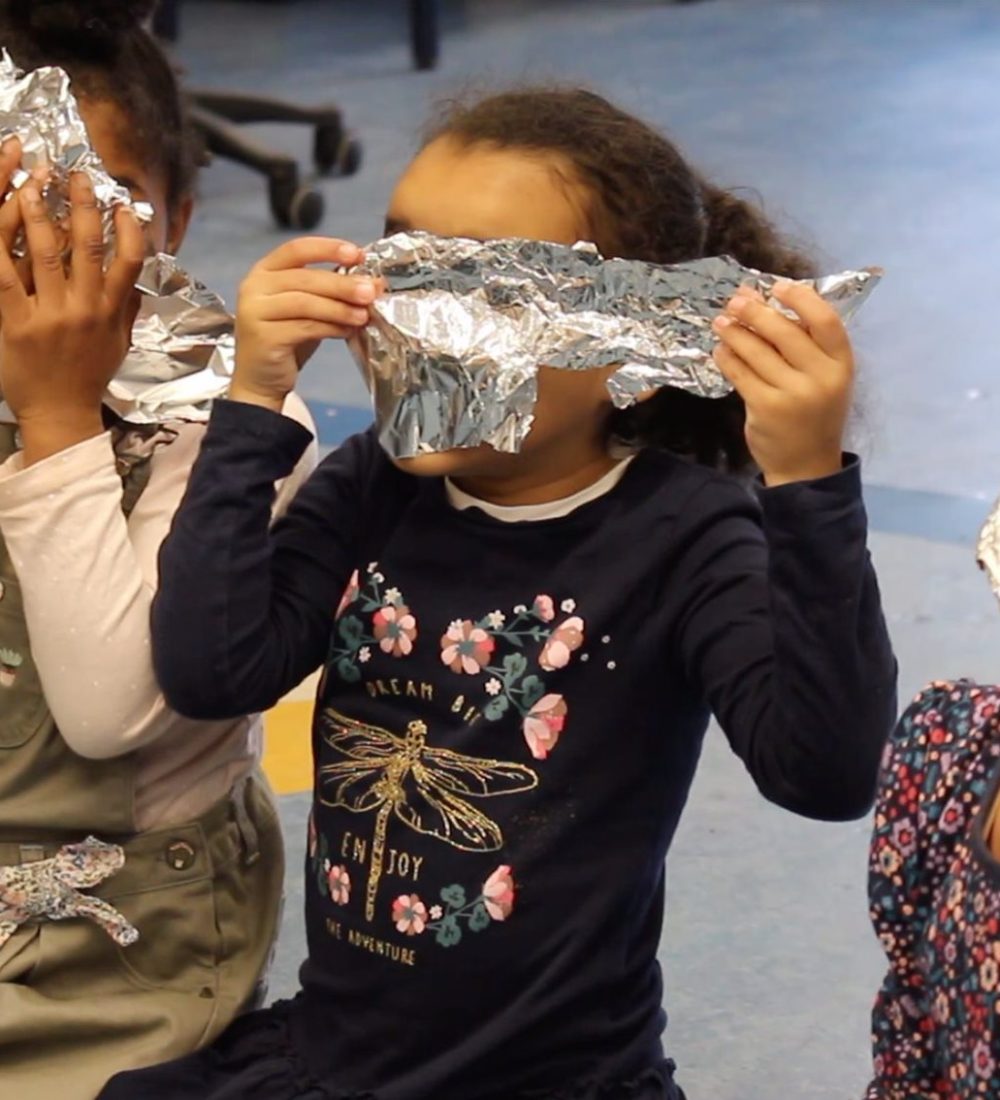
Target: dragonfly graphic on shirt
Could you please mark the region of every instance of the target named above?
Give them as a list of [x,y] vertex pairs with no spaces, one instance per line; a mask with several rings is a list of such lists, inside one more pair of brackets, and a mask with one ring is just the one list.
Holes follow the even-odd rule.
[[404,736],[355,721],[328,707],[323,713],[324,741],[344,760],[319,767],[320,803],[359,814],[376,813],[366,896],[366,919],[374,918],[376,896],[383,868],[389,819],[393,817],[418,833],[437,838],[459,850],[474,852],[499,851],[504,839],[500,827],[467,799],[482,799],[528,791],[538,786],[538,776],[529,768],[512,762],[482,759],[427,745],[427,726],[421,721],[410,722]]

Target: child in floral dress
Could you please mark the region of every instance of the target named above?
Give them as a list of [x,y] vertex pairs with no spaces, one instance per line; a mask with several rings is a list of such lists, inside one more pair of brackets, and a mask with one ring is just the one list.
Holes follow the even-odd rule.
[[871,851],[870,890],[873,921],[891,966],[876,1002],[873,1017],[874,1074],[867,1100],[956,1100],[1000,1096],[1000,882],[1000,830],[996,827],[1000,794],[1000,687],[959,682],[932,684],[921,693],[903,717],[888,747]]

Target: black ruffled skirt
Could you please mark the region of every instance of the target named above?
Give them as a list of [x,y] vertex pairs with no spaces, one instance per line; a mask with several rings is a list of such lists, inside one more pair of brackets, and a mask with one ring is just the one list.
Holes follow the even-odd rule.
[[[214,1044],[194,1054],[159,1066],[117,1074],[107,1085],[96,1100],[380,1100],[373,1092],[345,1091],[319,1080],[309,1072],[293,1039],[292,1024],[296,1002],[285,1001],[238,1019]],[[579,1082],[544,1097],[535,1091],[509,1100],[686,1100],[672,1078],[673,1063],[666,1062],[630,1080],[613,1083]]]
[[309,1074],[293,1041],[291,1031],[292,1002],[279,1002],[271,1007],[240,1018],[212,1045],[197,1053],[162,1065],[118,1074],[104,1087],[97,1100],[376,1100],[372,1093],[332,1092]]

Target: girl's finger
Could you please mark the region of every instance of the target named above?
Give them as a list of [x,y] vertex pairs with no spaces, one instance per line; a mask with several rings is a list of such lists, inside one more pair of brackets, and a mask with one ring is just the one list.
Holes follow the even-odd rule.
[[35,292],[34,283],[30,260],[27,256],[22,256],[14,260],[15,267],[20,277],[23,286],[27,295],[32,296]]
[[16,323],[30,315],[30,299],[8,248],[0,241],[0,318],[8,322]]
[[313,268],[301,268],[274,272],[268,278],[268,286],[274,293],[298,291],[351,303],[360,306],[367,306],[379,295],[384,288],[382,283],[369,276],[347,275],[333,271]]
[[5,141],[0,148],[0,195],[5,195],[10,187],[11,180],[20,165],[22,149],[19,139],[12,137]]
[[743,360],[749,368],[771,387],[779,389],[789,389],[801,380],[800,373],[790,366],[768,342],[733,319],[721,314],[713,323],[713,328],[722,343]]
[[12,247],[22,223],[20,205],[10,188],[12,178],[20,165],[22,149],[19,139],[15,137],[6,140],[0,148],[0,239],[10,251]]
[[71,219],[70,233],[71,255],[71,280],[73,287],[89,301],[96,302],[101,292],[103,281],[103,270],[105,249],[101,216],[89,177],[82,173],[75,173],[70,181]]
[[65,298],[66,284],[61,251],[56,230],[49,217],[47,209],[40,192],[34,182],[28,182],[18,192],[25,228],[28,252],[31,260],[33,277],[37,295],[57,305]]
[[146,237],[139,220],[129,208],[119,207],[115,213],[116,244],[115,255],[105,277],[105,294],[110,305],[117,311],[123,311],[130,307],[135,286],[141,272],[146,254]]
[[835,310],[812,288],[800,283],[780,281],[773,288],[774,297],[782,304],[793,310],[802,321],[815,343],[829,356],[841,360],[851,359],[851,345],[843,322]]
[[274,322],[306,320],[357,328],[367,324],[370,316],[368,309],[345,302],[296,291],[291,291],[266,297],[261,300],[258,316],[265,321]]
[[278,271],[301,267],[311,264],[325,263],[339,265],[353,265],[361,262],[364,254],[359,247],[351,243],[339,239],[322,237],[305,237],[289,241],[278,247],[256,265],[258,271]]
[[273,326],[271,334],[278,344],[291,348],[302,348],[327,339],[344,339],[354,335],[356,331],[355,327],[308,320],[279,322]]
[[727,306],[726,313],[736,317],[741,324],[750,329],[774,347],[790,367],[806,371],[817,362],[817,355],[821,357],[824,366],[828,365],[827,357],[812,338],[800,325],[759,300],[742,294],[735,296]]
[[715,362],[721,372],[730,383],[748,407],[752,407],[774,396],[776,392],[775,388],[762,379],[741,357],[723,344],[716,348],[713,357]]
[[15,194],[4,200],[0,200],[0,240],[10,252],[13,248],[19,233],[23,226],[23,219],[21,205]]

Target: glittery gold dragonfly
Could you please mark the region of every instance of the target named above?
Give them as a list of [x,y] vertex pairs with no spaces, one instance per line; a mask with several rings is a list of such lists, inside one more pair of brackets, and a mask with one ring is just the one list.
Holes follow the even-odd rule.
[[346,759],[319,767],[320,801],[327,806],[343,808],[353,813],[376,813],[366,900],[366,917],[373,920],[377,890],[383,869],[388,823],[391,815],[418,833],[433,836],[458,849],[473,852],[497,851],[503,844],[501,827],[465,799],[494,797],[530,790],[538,786],[538,776],[530,768],[514,763],[473,757],[426,745],[427,727],[422,721],[412,721],[403,737],[377,727],[354,721],[329,708],[322,715],[325,742]]

